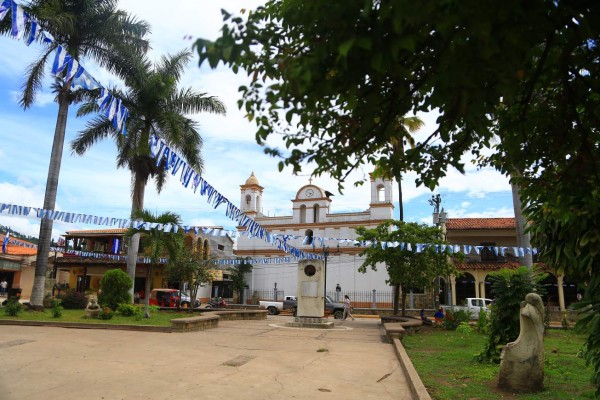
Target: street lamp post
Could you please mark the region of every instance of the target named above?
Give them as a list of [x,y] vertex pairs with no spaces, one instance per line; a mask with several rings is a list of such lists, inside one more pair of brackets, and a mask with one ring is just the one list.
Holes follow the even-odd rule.
[[327,264],[328,256],[330,252],[328,246],[323,245],[322,252],[323,250],[324,260],[324,309],[325,309],[327,294],[327,289],[326,285],[327,279]]

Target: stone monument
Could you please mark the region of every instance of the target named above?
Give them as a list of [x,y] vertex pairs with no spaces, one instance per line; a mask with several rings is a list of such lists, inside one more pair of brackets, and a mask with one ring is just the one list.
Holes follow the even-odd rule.
[[544,325],[544,307],[541,297],[534,293],[529,293],[521,304],[520,313],[520,332],[516,341],[507,344],[502,350],[498,385],[501,390],[524,392],[534,392],[543,390],[544,368],[544,347],[543,343]]
[[331,328],[335,325],[324,318],[324,290],[325,280],[324,261],[319,259],[299,260],[298,269],[297,304],[297,312],[294,322],[285,325],[295,327],[320,328]]

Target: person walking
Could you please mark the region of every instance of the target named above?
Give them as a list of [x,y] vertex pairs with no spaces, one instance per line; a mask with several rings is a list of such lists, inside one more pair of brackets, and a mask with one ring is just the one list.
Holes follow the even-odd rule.
[[343,318],[344,320],[349,316],[354,322],[355,318],[352,315],[351,313],[352,309],[351,303],[348,295],[344,295],[344,309]]
[[6,295],[6,291],[8,284],[5,278],[0,283],[0,296],[5,297]]

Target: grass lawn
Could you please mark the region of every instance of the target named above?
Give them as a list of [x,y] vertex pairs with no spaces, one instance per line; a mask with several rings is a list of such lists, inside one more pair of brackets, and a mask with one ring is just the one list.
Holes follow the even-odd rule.
[[473,357],[484,349],[485,337],[473,331],[471,335],[462,335],[454,331],[449,331],[427,327],[422,329],[417,333],[404,338],[403,344],[428,391],[433,399],[467,399],[471,400],[488,399],[517,399],[521,400],[546,399],[592,399],[595,389],[590,381],[593,372],[592,367],[586,367],[585,360],[577,356],[585,337],[576,334],[571,330],[548,330],[544,340],[545,354],[545,391],[535,394],[513,394],[501,392],[496,388],[499,365],[478,363]]
[[[115,313],[113,318],[109,320],[105,320],[90,318],[85,318],[84,310],[62,310],[62,317],[54,318],[51,309],[47,309],[42,312],[32,311],[23,311],[16,317],[7,316],[2,308],[0,308],[0,319],[4,320],[8,319],[13,320],[26,320],[43,321],[66,322],[81,322],[99,324],[126,324],[141,325],[164,326],[171,326],[170,319],[189,317],[189,313],[185,312],[167,311],[163,311],[151,312],[149,319],[145,319],[137,320],[133,317],[125,317]],[[198,316],[198,313],[193,314]]]

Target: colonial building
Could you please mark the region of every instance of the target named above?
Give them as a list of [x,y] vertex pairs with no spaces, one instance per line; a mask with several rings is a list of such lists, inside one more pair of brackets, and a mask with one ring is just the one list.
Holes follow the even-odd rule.
[[[127,229],[100,229],[96,230],[83,230],[69,231],[64,235],[65,241],[65,249],[62,257],[58,257],[53,262],[56,272],[66,272],[65,277],[58,282],[61,288],[74,288],[79,291],[98,291],[102,277],[107,270],[118,268],[126,271],[126,258],[127,250],[124,239]],[[211,255],[221,259],[233,257],[233,240],[227,236],[206,236],[189,231],[184,239],[186,245],[203,251],[207,256]],[[145,284],[148,277],[148,261],[137,261],[134,291],[144,296]],[[161,264],[154,271],[151,284],[151,288],[163,288],[176,286],[180,283],[168,282],[164,272],[165,265]],[[212,292],[211,286],[204,286],[199,291],[199,299],[204,303],[210,299]],[[217,287],[227,286],[226,275],[221,272],[213,283]],[[138,256],[143,257],[143,253]]]
[[[326,290],[332,293],[338,285],[345,291],[390,291],[390,287],[386,284],[387,275],[386,268],[382,265],[377,271],[357,272],[363,260],[359,255],[362,249],[350,243],[341,242],[336,239],[356,239],[355,227],[362,226],[373,228],[385,221],[393,218],[392,181],[372,177],[365,193],[366,210],[355,212],[334,212],[333,208],[334,200],[329,192],[311,182],[299,188],[295,196],[291,201],[290,214],[279,216],[266,216],[262,212],[264,189],[260,184],[254,172],[241,187],[240,209],[273,234],[288,235],[287,243],[302,250],[327,256],[326,274]],[[276,290],[287,295],[296,295],[297,287],[297,261],[293,260],[288,263],[266,264],[256,264],[251,275],[247,279],[251,295],[256,291]],[[258,238],[250,238],[244,235],[239,237],[235,254],[240,257],[264,258],[273,257],[286,257],[285,253]],[[322,241],[317,238],[334,239]],[[243,231],[245,227],[239,227],[238,231]]]
[[[7,244],[5,253],[0,252],[0,282],[6,280],[8,285],[8,289],[21,289],[21,298],[30,298],[32,289],[35,272],[35,266],[37,250],[32,243],[15,238],[11,236],[8,244]],[[0,234],[0,247],[6,236]]]
[[[482,246],[480,252],[471,251],[462,262],[456,262],[456,266],[460,273],[457,277],[441,278],[441,284],[440,301],[446,303],[449,298],[453,304],[460,304],[463,299],[470,297],[491,297],[489,274],[504,268],[513,269],[521,265],[512,248],[517,246],[515,218],[450,218],[446,225],[448,243],[455,244],[477,246]],[[556,274],[552,269],[547,269],[548,277],[543,283],[547,293],[543,296],[545,301],[550,307],[557,308],[563,311],[571,304],[577,301],[578,289],[576,283],[561,274]],[[507,252],[503,255],[492,250],[495,247],[508,247]]]

